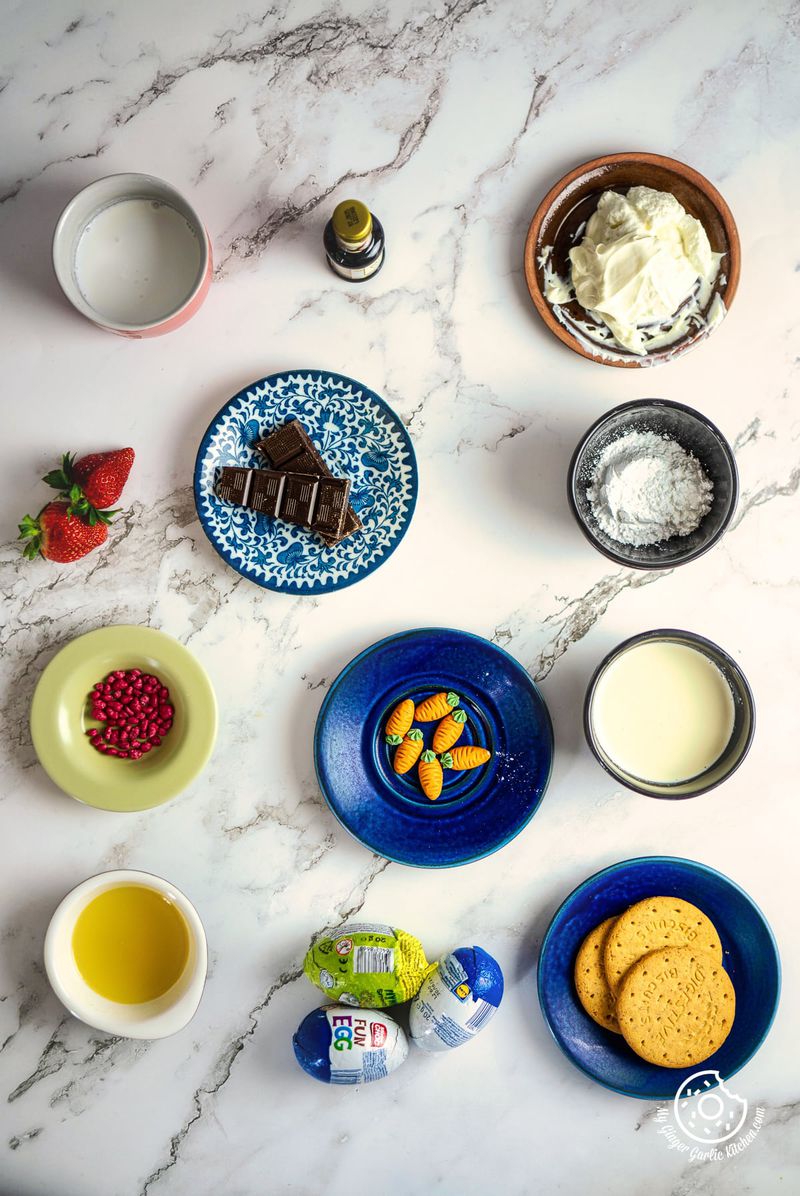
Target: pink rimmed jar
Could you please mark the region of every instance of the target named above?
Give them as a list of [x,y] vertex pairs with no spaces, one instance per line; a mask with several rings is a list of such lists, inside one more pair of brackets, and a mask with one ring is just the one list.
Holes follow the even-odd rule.
[[76,310],[104,330],[135,339],[163,335],[183,325],[200,309],[209,289],[213,267],[210,240],[199,214],[175,188],[161,180],[146,174],[124,173],[101,178],[78,193],[61,213],[53,238],[53,265],[61,289]]

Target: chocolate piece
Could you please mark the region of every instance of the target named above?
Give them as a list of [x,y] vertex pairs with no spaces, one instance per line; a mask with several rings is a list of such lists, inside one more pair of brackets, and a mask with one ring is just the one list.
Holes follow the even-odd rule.
[[326,473],[320,473],[315,456],[305,448],[301,453],[291,459],[290,466],[292,472],[307,474],[314,476],[334,476],[326,469]]
[[215,487],[217,495],[224,500],[241,505],[245,505],[249,486],[250,477],[253,471],[248,469],[232,467],[223,467],[221,471]]
[[[290,465],[293,470],[328,478],[333,476],[327,465],[300,421],[295,419],[270,433],[255,444],[255,450],[267,457],[275,468],[283,468]],[[335,535],[319,532],[327,546],[333,546],[354,532],[362,528],[362,524],[349,502],[346,507],[340,532]]]
[[272,516],[276,516],[280,510],[286,475],[267,470],[253,470],[251,482],[245,505],[255,512]]
[[350,484],[349,479],[329,478],[319,479],[319,489],[314,519],[312,526],[313,530],[325,538],[336,542],[341,538],[348,507]]
[[295,457],[308,448],[309,438],[302,424],[297,420],[293,420],[270,433],[267,437],[257,442],[255,446],[257,450],[264,452],[269,458],[275,468],[281,468]]
[[341,534],[334,540],[330,540],[326,537],[323,537],[330,547],[357,531],[362,529],[363,525],[361,521],[349,503],[345,510],[345,514]]
[[304,527],[313,527],[313,518],[319,484],[319,479],[311,476],[287,473],[282,475],[285,479],[282,500],[278,512],[281,518]]

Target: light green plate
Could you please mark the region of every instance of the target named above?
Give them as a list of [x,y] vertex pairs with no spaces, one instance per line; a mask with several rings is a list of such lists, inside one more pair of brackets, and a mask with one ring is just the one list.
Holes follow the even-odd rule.
[[[217,729],[217,701],[210,680],[195,657],[172,637],[152,629],[134,626],[114,626],[84,634],[61,650],[45,669],[34,692],[30,720],[33,745],[43,767],[55,784],[78,801],[103,809],[120,812],[141,811],[164,803],[183,791],[203,770],[213,750]],[[86,731],[95,724],[89,717],[89,695],[95,683],[114,670],[135,668],[154,673],[170,691],[170,701],[175,711],[173,725],[160,746],[138,760],[123,760],[103,755],[90,746]]]

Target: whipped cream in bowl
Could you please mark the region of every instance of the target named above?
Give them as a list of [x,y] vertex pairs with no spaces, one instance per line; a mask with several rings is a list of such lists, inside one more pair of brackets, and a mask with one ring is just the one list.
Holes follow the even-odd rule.
[[724,200],[706,179],[685,165],[656,155],[619,154],[596,160],[572,171],[550,191],[538,208],[529,230],[525,253],[526,278],[534,303],[551,330],[574,351],[604,364],[637,367],[663,363],[701,341],[721,322],[735,293],[739,271],[739,244],[736,226]]

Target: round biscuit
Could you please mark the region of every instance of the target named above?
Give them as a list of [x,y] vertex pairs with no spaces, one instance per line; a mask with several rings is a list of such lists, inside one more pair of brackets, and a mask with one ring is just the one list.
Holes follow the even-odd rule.
[[733,1025],[736,1000],[732,982],[719,961],[712,954],[692,947],[683,946],[657,949],[630,966],[619,988],[616,1005],[621,1032],[629,1046],[645,1061],[667,1068],[683,1068],[703,1063],[724,1043]]
[[650,951],[663,947],[689,946],[713,954],[718,962],[722,962],[722,948],[718,933],[709,918],[697,907],[681,898],[657,896],[642,900],[629,907],[617,920],[613,935],[609,935],[604,951],[604,965],[608,982],[615,994],[625,974],[632,965]]
[[606,940],[616,921],[616,916],[604,921],[587,935],[580,947],[575,962],[574,981],[577,994],[583,1008],[596,1023],[615,1033],[620,1033],[614,1006],[614,997],[607,981],[603,963],[603,954]]

